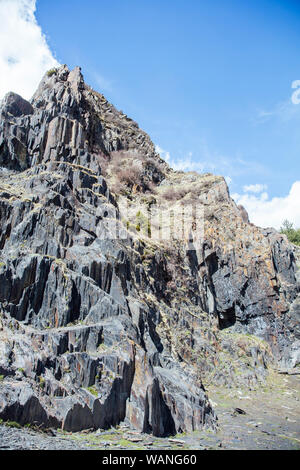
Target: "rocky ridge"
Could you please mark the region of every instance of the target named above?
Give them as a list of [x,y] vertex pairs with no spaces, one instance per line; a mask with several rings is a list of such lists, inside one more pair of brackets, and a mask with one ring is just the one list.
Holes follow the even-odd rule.
[[[24,424],[30,423],[72,431],[87,429],[105,429],[125,422],[139,431],[163,436],[217,426],[217,419],[202,383],[207,381],[228,386],[236,382],[251,387],[264,380],[270,363],[281,361],[287,368],[299,364],[299,279],[295,248],[281,235],[272,229],[261,229],[249,223],[244,210],[236,206],[222,177],[206,174],[175,172],[161,159],[149,137],[128,117],[114,108],[104,97],[87,86],[78,67],[71,71],[65,66],[47,72],[30,103],[12,92],[5,97],[0,107],[0,375],[0,418]],[[157,207],[173,212],[167,228],[170,236],[165,239],[152,237],[148,214]],[[193,233],[194,215],[188,208],[202,208],[202,236],[196,241]],[[183,209],[190,215],[185,219],[189,236],[177,237],[174,224]]]

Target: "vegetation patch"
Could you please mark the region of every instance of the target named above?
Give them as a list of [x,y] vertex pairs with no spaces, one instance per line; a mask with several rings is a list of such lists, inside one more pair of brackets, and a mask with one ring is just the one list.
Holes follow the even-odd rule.
[[298,246],[300,246],[300,228],[296,229],[294,228],[292,223],[287,220],[286,219],[283,223],[283,225],[280,230],[280,234],[281,233],[287,236],[288,240],[292,243]]
[[97,396],[98,396],[98,392],[96,388],[97,387],[91,386],[86,388],[92,395]]
[[55,68],[53,68],[47,71],[47,76],[50,77],[57,73],[57,69]]
[[9,427],[11,427],[20,429],[23,427],[20,424],[14,421],[4,421],[3,424]]

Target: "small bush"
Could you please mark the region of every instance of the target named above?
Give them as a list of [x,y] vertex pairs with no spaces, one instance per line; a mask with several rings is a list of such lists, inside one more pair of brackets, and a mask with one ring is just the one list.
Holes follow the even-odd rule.
[[290,242],[296,245],[300,246],[300,229],[295,229],[293,228],[293,224],[287,220],[286,219],[283,223],[283,225],[280,230],[280,233],[285,234]]
[[163,168],[162,164],[151,157],[147,158],[137,152],[131,151],[120,150],[111,152],[108,161],[107,177],[108,175],[114,176],[123,187],[135,192],[144,192],[149,191],[153,192],[155,189],[154,185],[163,179],[162,167]]
[[137,232],[141,232],[145,235],[149,237],[151,237],[151,224],[150,219],[143,214],[142,213],[141,211],[138,211],[136,215],[136,224],[135,228]]
[[18,423],[14,421],[7,421],[2,424],[4,424],[9,427],[16,428],[18,428],[19,429],[23,427]]
[[179,200],[186,196],[190,191],[188,189],[182,188],[177,188],[171,187],[167,189],[166,189],[163,194],[164,198],[169,201],[174,201]]
[[120,170],[119,174],[119,178],[120,182],[126,184],[126,185],[131,187],[135,185],[139,185],[141,184],[141,180],[142,172],[140,168],[136,166],[131,166],[133,167],[128,167]]
[[42,388],[46,387],[45,386],[45,379],[43,377],[39,377],[39,386]]
[[98,392],[96,388],[94,386],[90,386],[88,387],[87,388],[87,389],[92,395],[97,396],[98,396]]
[[121,184],[118,180],[113,183],[110,184],[110,189],[115,195],[122,194],[126,195],[126,191],[124,185]]
[[47,76],[50,77],[57,73],[57,69],[55,68],[53,68],[47,71]]

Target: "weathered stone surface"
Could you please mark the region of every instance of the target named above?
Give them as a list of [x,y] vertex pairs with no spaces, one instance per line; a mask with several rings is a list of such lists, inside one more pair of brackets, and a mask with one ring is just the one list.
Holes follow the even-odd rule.
[[[271,229],[261,229],[250,224],[244,211],[231,200],[224,178],[207,174],[174,172],[158,156],[150,139],[132,120],[109,104],[103,96],[86,86],[79,67],[70,72],[65,65],[44,77],[30,104],[15,94],[9,94],[1,105],[0,116],[0,346],[0,418],[58,427],[71,431],[92,428],[109,428],[125,420],[138,430],[162,436],[216,425],[216,418],[202,384],[205,379],[227,386],[233,381],[249,386],[264,380],[269,362],[275,357],[289,357],[290,347],[293,351],[291,362],[295,363],[298,335],[298,292],[297,269],[294,249],[283,236]],[[201,207],[204,212],[203,236],[195,248],[187,247],[187,238],[162,240],[153,239],[144,213],[160,205],[178,212],[184,207]],[[124,213],[125,204],[130,205],[129,215]],[[187,222],[193,228],[191,217]]]
[[25,116],[33,114],[33,108],[29,102],[23,99],[20,95],[11,92],[6,94],[1,103],[2,108],[2,112],[9,114],[15,117]]

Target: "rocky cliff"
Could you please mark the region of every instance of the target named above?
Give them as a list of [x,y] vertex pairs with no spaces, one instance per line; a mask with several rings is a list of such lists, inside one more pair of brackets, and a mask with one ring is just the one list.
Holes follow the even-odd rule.
[[79,68],[70,71],[64,66],[47,72],[30,103],[12,92],[5,96],[0,111],[0,418],[25,424],[33,422],[72,431],[115,426],[125,420],[138,430],[160,436],[198,429],[204,426],[216,427],[217,419],[203,385],[207,380],[227,386],[236,382],[251,387],[264,379],[269,363],[282,360],[288,368],[299,363],[299,289],[295,248],[284,237],[271,229],[261,229],[248,222],[247,214],[231,200],[224,178],[208,174],[175,172],[158,155],[149,137],[128,116],[118,111],[101,95],[86,85]]

